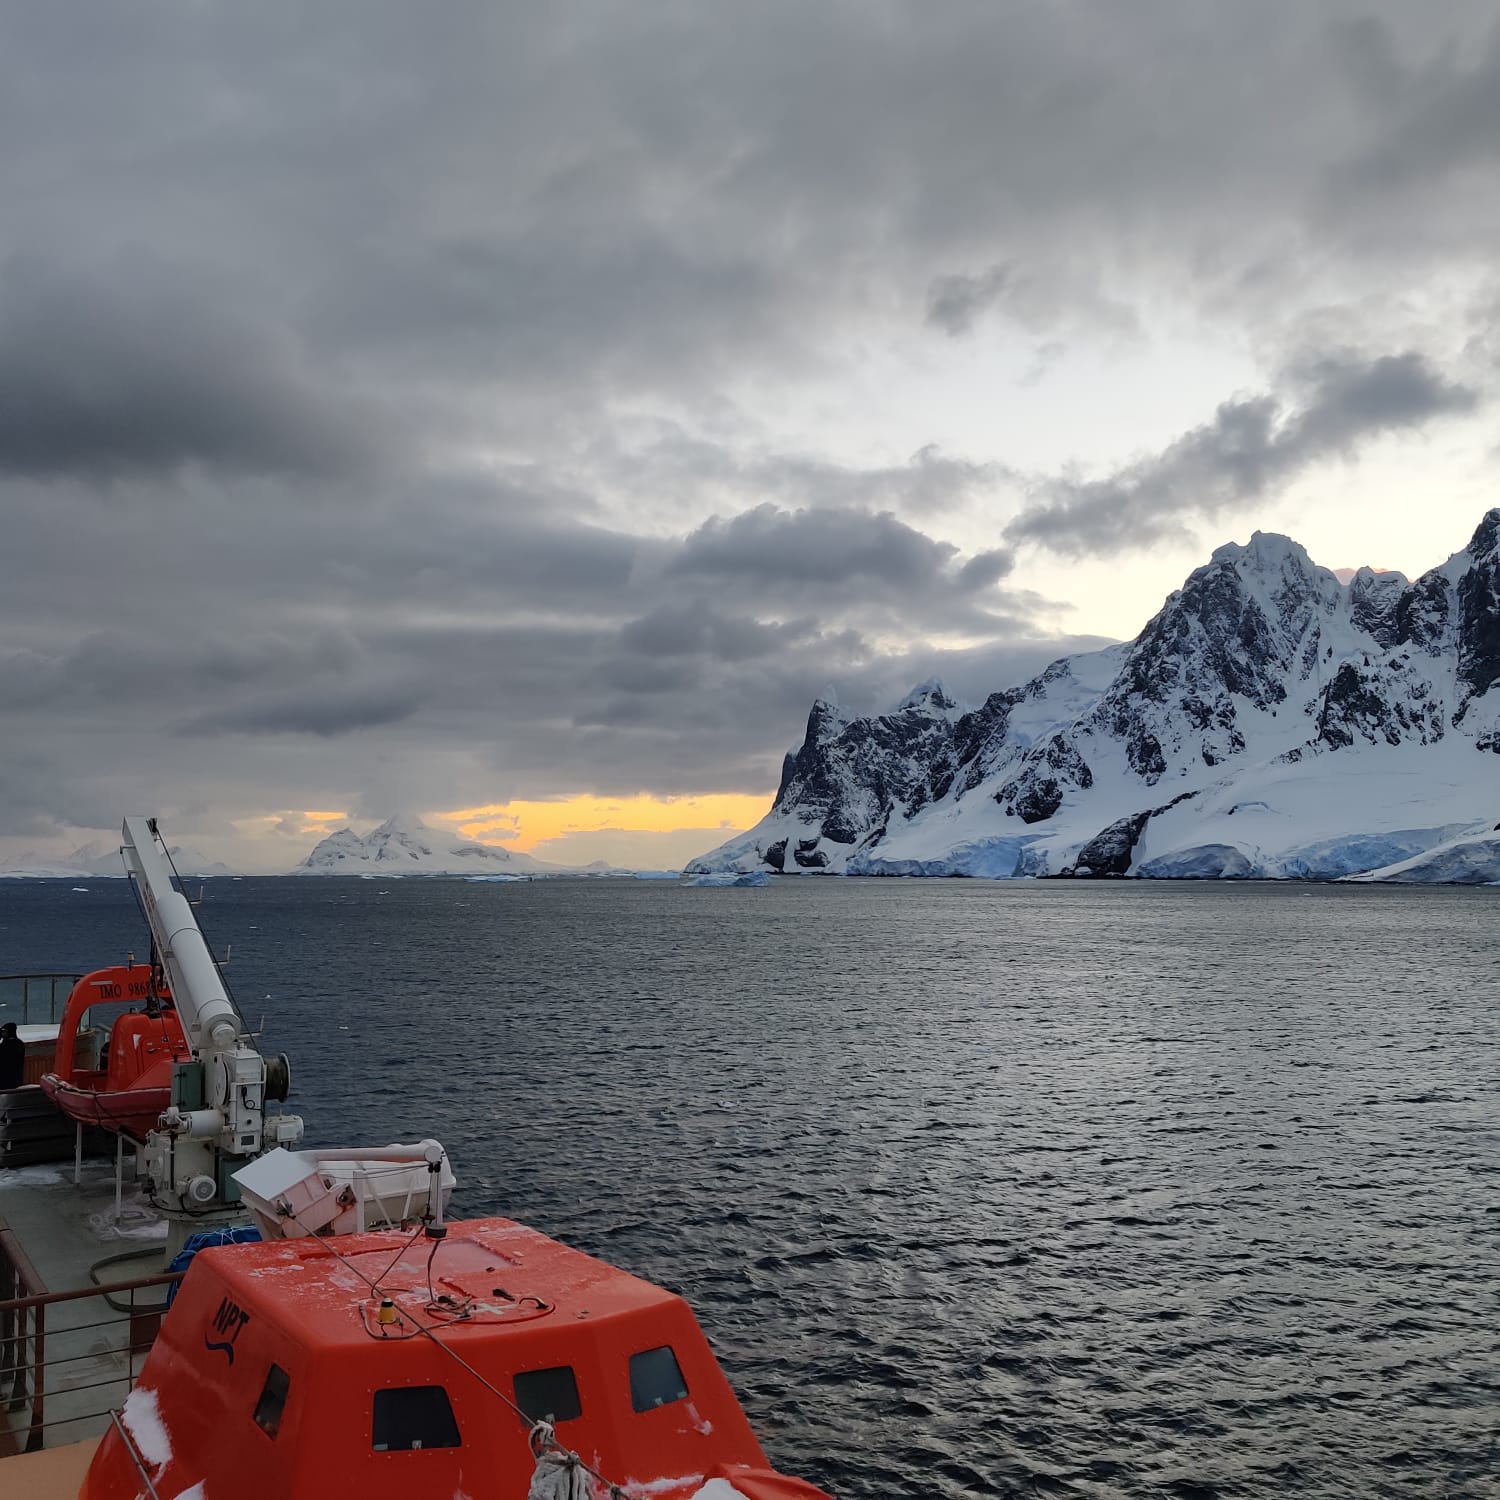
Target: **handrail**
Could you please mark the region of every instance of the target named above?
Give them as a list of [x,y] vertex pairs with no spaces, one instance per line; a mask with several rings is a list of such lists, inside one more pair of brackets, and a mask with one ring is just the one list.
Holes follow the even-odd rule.
[[[4,1277],[13,1287],[17,1282],[31,1289],[23,1295],[23,1300],[45,1297],[48,1293],[46,1285],[15,1234],[4,1219],[0,1219],[0,1277]],[[0,1309],[8,1305],[5,1301],[0,1300]]]
[[[20,1310],[132,1291],[154,1286],[170,1285],[181,1281],[186,1272],[165,1272],[154,1276],[118,1282],[100,1283],[84,1288],[55,1292],[43,1292],[0,1301],[0,1312],[10,1309]],[[9,1235],[9,1231],[0,1228],[0,1236]]]
[[[48,1372],[105,1354],[125,1356],[123,1371],[97,1381],[82,1381],[75,1375],[66,1376],[52,1393],[61,1396],[123,1384],[134,1386],[136,1356],[144,1352],[154,1339],[162,1311],[158,1306],[136,1306],[137,1291],[179,1283],[185,1272],[171,1272],[56,1292],[49,1291],[12,1230],[0,1219],[0,1402],[12,1414],[29,1408],[23,1447],[28,1453],[43,1448],[48,1429],[105,1416],[110,1407],[47,1418]],[[89,1339],[85,1354],[62,1353],[48,1357],[48,1309],[73,1305],[90,1298],[104,1299],[123,1294],[130,1300],[119,1318],[78,1323],[55,1322],[50,1332],[54,1344],[83,1334]],[[125,1329],[124,1344],[100,1350],[97,1331],[110,1322]],[[9,1424],[0,1410],[0,1455],[16,1443]]]
[[[0,1220],[0,1295],[0,1344],[0,1367],[12,1375],[8,1412],[18,1412],[27,1404],[27,1312],[31,1311],[34,1331],[30,1336],[32,1370],[40,1371],[45,1355],[45,1307],[34,1300],[47,1296],[46,1285],[6,1220]],[[31,1399],[31,1423],[27,1431],[26,1452],[42,1447],[41,1423],[44,1417],[45,1382],[34,1377]],[[3,1434],[8,1443],[12,1442],[8,1424]],[[21,1299],[13,1297],[17,1289],[25,1289]],[[28,1305],[14,1306],[18,1300]]]

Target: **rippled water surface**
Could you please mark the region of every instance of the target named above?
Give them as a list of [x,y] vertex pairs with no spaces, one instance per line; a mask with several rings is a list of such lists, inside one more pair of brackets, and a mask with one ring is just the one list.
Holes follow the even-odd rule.
[[[785,880],[763,889],[690,889],[652,882],[211,881],[202,918],[217,946],[229,941],[241,1006],[294,1061],[295,1099],[314,1139],[355,1144],[437,1134],[455,1155],[463,1211],[522,1217],[689,1296],[775,1462],[853,1500],[986,1496],[1500,1496],[1500,1061],[1495,928],[1500,892],[1309,887]],[[96,966],[145,945],[124,883],[0,883],[0,971]]]

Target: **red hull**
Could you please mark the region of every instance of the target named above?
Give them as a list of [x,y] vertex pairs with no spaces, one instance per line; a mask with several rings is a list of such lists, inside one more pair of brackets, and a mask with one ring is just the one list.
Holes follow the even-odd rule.
[[170,1105],[170,1086],[107,1091],[82,1088],[49,1072],[40,1079],[40,1087],[62,1113],[79,1123],[130,1136],[139,1141],[144,1141],[146,1134],[156,1127],[159,1116]]
[[[47,1096],[63,1114],[77,1122],[143,1141],[170,1104],[173,1065],[191,1056],[169,992],[151,967],[132,964],[99,970],[80,979],[71,992],[60,1024],[53,1068],[38,1081]],[[97,1068],[80,1067],[78,1040],[83,1024],[95,1007],[116,1007],[123,1004],[132,1008],[114,1017],[108,1029],[108,1044]]]

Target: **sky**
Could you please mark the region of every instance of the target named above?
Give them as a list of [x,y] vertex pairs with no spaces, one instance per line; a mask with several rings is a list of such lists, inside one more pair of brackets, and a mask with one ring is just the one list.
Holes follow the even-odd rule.
[[555,861],[672,866],[755,821],[819,691],[876,711],[933,675],[976,702],[1067,653],[1132,636],[1213,547],[1263,528],[1293,535],[1324,565],[1427,570],[1461,547],[1500,492],[1495,399],[1500,377],[1500,19],[1493,5],[1209,0],[904,4],[859,0],[540,5],[481,0],[212,3],[0,3],[0,858],[112,838],[124,813],[156,812],[170,839],[248,871],[288,869],[329,829],[409,812]]

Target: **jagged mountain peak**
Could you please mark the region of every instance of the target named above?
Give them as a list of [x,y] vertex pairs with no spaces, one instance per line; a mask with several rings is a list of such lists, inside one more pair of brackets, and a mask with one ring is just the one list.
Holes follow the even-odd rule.
[[965,706],[948,692],[940,678],[934,675],[913,688],[897,705],[894,712],[900,713],[910,709],[922,708],[946,714],[964,710]]
[[393,836],[411,835],[422,836],[435,832],[424,824],[418,815],[408,811],[403,811],[391,815],[372,832],[376,835]]
[[[1175,590],[1134,642],[1059,661],[1028,683],[992,692],[978,709],[961,709],[936,682],[924,683],[886,714],[858,717],[815,703],[805,739],[788,758],[773,808],[756,828],[688,867],[898,873],[1036,874],[1086,867],[1097,873],[1288,873],[1311,879],[1408,857],[1476,809],[1493,820],[1500,723],[1500,677],[1500,508],[1487,514],[1466,550],[1411,584],[1402,573],[1365,567],[1335,576],[1289,537],[1267,531],[1219,548]],[[1413,809],[1433,813],[1431,830],[1413,825]]]
[[1500,506],[1488,511],[1477,527],[1466,549],[1467,553],[1477,564],[1493,564],[1500,555]]
[[[1409,582],[1405,574],[1396,569],[1376,568],[1366,564],[1350,570],[1335,570],[1335,575],[1348,586],[1358,583],[1364,586],[1402,586]],[[1343,576],[1346,571],[1348,576]]]
[[1222,562],[1245,564],[1246,568],[1266,572],[1284,571],[1289,568],[1310,574],[1328,572],[1315,563],[1302,545],[1284,534],[1256,530],[1247,544],[1227,543],[1215,549],[1211,555],[1210,564]]

